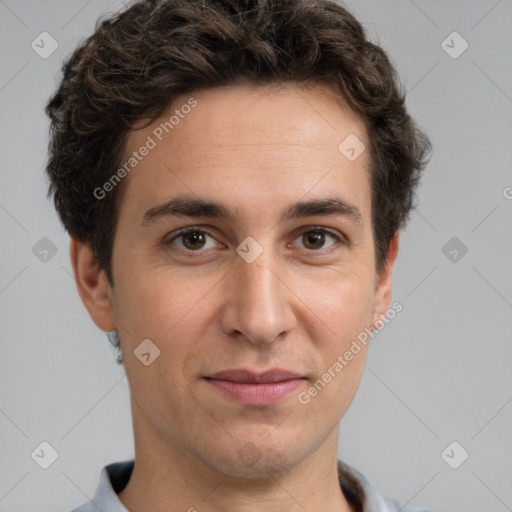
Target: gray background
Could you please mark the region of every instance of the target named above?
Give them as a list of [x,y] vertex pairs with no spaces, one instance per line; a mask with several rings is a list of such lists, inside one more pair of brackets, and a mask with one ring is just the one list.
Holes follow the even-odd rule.
[[[372,38],[388,51],[407,89],[409,110],[433,141],[434,153],[421,186],[419,206],[401,239],[401,248],[395,273],[394,300],[403,303],[403,310],[373,341],[366,370],[354,402],[341,423],[340,458],[362,471],[382,494],[439,511],[512,511],[512,337],[512,228],[512,173],[512,0],[352,0],[346,3],[366,26]],[[134,456],[128,390],[123,370],[117,367],[105,334],[94,326],[79,298],[71,272],[68,240],[47,197],[44,170],[48,123],[42,109],[54,87],[61,62],[83,36],[89,35],[98,16],[118,9],[123,3],[92,0],[52,1],[0,0],[0,96],[2,149],[1,156],[0,219],[1,232],[0,309],[3,341],[0,362],[0,511],[66,511],[92,497],[103,465]],[[31,453],[44,440],[59,452],[55,463],[44,471],[32,460]],[[42,31],[49,31],[60,47],[44,60],[30,46]],[[458,469],[452,469],[440,455],[455,440],[470,456]],[[440,45],[455,30],[469,43],[469,48],[455,60]],[[58,251],[44,263],[31,250],[43,236],[51,240]],[[453,236],[460,240],[455,263],[441,250]],[[462,453],[459,447],[449,453],[453,465]],[[454,52],[461,48],[461,40],[448,41]],[[469,250],[462,257],[460,242]]]

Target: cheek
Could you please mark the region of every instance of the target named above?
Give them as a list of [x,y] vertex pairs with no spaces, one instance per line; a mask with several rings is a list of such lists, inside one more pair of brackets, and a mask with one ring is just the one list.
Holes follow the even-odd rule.
[[305,297],[304,302],[307,306],[304,310],[309,320],[303,320],[303,324],[309,329],[308,336],[315,345],[319,360],[319,372],[311,387],[298,397],[300,403],[310,407],[310,411],[323,417],[329,416],[333,423],[337,421],[349,405],[356,391],[365,365],[368,347],[366,330],[371,325],[373,306],[373,281],[369,272],[362,271],[345,273],[329,280],[329,284],[325,284],[314,286],[310,281],[310,286],[301,293]]
[[198,341],[205,326],[212,321],[214,306],[212,301],[215,297],[215,286],[221,276],[181,274],[175,270],[171,271],[162,266],[161,270],[152,268],[149,272],[138,273],[133,270],[120,276],[119,285],[116,290],[116,300],[115,313],[120,332],[124,334],[123,339],[126,346],[132,350],[144,339],[151,339],[160,348],[162,355],[171,357],[174,365],[194,348],[194,340]]
[[309,301],[305,301],[311,311],[305,324],[310,326],[309,337],[314,345],[319,358],[318,373],[308,387],[297,396],[298,402],[304,406],[305,413],[318,418],[322,418],[334,428],[349,406],[357,390],[365,365],[368,349],[367,330],[371,324],[373,305],[373,282],[364,274],[354,274],[350,277],[317,289],[315,294],[311,296]]
[[369,271],[365,269],[345,271],[336,271],[316,279],[305,280],[297,279],[297,294],[304,305],[303,310],[305,315],[309,315],[310,320],[305,325],[313,323],[326,332],[326,337],[320,337],[316,336],[311,339],[324,339],[336,347],[345,343],[371,324],[374,299],[374,284]]

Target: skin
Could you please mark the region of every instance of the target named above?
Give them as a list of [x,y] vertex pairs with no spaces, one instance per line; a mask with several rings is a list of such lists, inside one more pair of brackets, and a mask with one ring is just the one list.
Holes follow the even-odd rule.
[[[325,86],[276,88],[239,85],[228,88],[210,89],[193,95],[199,103],[128,175],[115,237],[112,262],[114,288],[110,287],[87,244],[71,239],[71,259],[80,295],[95,324],[105,331],[118,329],[131,395],[136,454],[134,473],[118,499],[130,510],[139,512],[179,510],[216,511],[352,511],[337,480],[338,425],[357,391],[368,351],[365,347],[306,405],[297,398],[325,373],[365,328],[372,326],[390,307],[392,271],[398,248],[398,236],[393,237],[384,270],[376,274],[367,150],[352,163],[337,148],[349,134],[355,134],[368,146],[364,123]],[[246,406],[223,396],[202,377],[224,369],[244,368],[259,372],[279,366],[307,377],[296,391],[274,405]],[[144,211],[181,195],[221,202],[235,211],[235,219],[171,216],[141,227]],[[280,214],[296,201],[340,197],[360,211],[359,221],[347,215],[317,215],[280,221]],[[183,95],[152,125],[129,133],[124,157],[141,147],[155,128],[190,98]],[[150,339],[160,349],[160,356],[147,367],[133,354],[143,339]],[[264,250],[254,262],[248,263],[237,254],[236,247],[250,235]],[[192,226],[208,230],[202,244],[185,237],[174,237],[178,229]],[[307,235],[319,227],[329,229],[347,241],[342,243],[328,233],[313,245]],[[251,464],[238,455],[248,450],[258,461]]]

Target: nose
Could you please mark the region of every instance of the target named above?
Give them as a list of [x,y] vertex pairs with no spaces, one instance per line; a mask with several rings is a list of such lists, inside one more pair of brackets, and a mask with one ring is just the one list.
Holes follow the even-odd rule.
[[294,295],[287,284],[285,276],[284,265],[271,255],[269,250],[265,250],[254,262],[249,263],[240,258],[233,263],[234,267],[227,277],[227,293],[221,314],[222,327],[229,335],[247,339],[255,345],[265,345],[284,336],[292,330],[296,324],[296,317],[293,310],[293,303]]

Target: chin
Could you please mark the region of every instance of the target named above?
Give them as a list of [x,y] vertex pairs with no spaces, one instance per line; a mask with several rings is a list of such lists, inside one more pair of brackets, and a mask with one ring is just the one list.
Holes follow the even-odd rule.
[[227,476],[233,477],[257,479],[267,479],[271,476],[276,477],[287,472],[307,456],[296,444],[284,445],[281,440],[278,446],[268,438],[263,440],[252,440],[247,438],[243,441],[233,441],[229,447],[215,446],[207,458],[203,452],[201,456],[204,463],[216,471]]
[[258,459],[253,461],[241,460],[237,457],[234,459],[217,461],[217,471],[231,477],[257,480],[261,479],[266,480],[270,477],[277,477],[283,475],[296,465],[295,457],[286,459],[281,457],[278,459],[275,454],[264,453],[260,455]]

